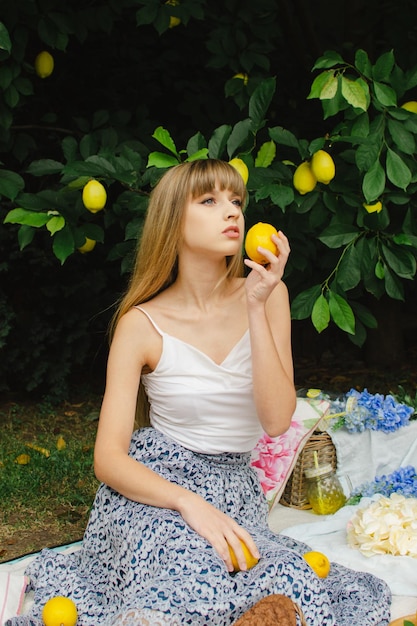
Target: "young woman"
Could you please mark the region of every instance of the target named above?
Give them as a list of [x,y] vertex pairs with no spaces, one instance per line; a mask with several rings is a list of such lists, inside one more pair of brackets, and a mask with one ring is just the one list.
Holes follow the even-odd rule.
[[[179,165],[167,171],[152,194],[130,285],[115,315],[106,384],[95,448],[95,471],[101,483],[80,552],[66,557],[44,550],[29,571],[36,601],[29,621],[11,620],[13,624],[37,624],[44,601],[55,595],[69,595],[77,604],[80,625],[232,624],[262,598],[272,594],[285,594],[301,607],[309,625],[388,624],[389,592],[380,580],[333,564],[329,578],[321,581],[301,557],[308,547],[267,529],[267,506],[255,474],[250,465],[250,453],[263,431],[275,438],[288,428],[295,407],[288,293],[282,279],[290,248],[283,232],[273,238],[278,254],[261,249],[269,263],[266,267],[245,259],[248,275],[243,277],[242,252],[246,190],[240,175],[229,164],[216,160],[202,160]],[[248,570],[241,540],[259,563]],[[234,549],[241,571],[234,574],[229,546]],[[143,427],[135,430],[136,416]]]

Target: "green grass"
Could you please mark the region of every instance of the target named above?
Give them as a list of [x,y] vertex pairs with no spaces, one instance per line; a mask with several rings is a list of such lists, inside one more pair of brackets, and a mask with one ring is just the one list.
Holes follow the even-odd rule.
[[[55,408],[44,404],[5,402],[0,405],[0,547],[0,561],[49,545],[55,545],[80,538],[83,533],[98,485],[93,468],[93,454],[99,403],[99,399],[88,399],[75,404],[64,404]],[[66,446],[59,450],[56,444],[63,438]],[[27,464],[18,463],[23,455],[28,455]],[[32,446],[47,450],[47,455]]]

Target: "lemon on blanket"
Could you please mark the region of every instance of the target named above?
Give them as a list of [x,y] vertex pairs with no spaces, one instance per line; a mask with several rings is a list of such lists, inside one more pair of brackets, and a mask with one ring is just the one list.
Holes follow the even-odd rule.
[[[257,564],[259,559],[255,558],[251,553],[244,542],[240,539],[241,546],[243,551],[246,562],[247,568],[250,569]],[[229,550],[234,570],[236,572],[241,571],[233,548],[229,544]]]
[[328,576],[330,569],[330,561],[326,555],[318,551],[310,551],[303,554],[304,558],[317,575],[322,578],[326,578]]
[[42,619],[45,626],[76,626],[78,615],[75,603],[70,598],[62,596],[55,596],[46,602],[43,608],[42,615]]

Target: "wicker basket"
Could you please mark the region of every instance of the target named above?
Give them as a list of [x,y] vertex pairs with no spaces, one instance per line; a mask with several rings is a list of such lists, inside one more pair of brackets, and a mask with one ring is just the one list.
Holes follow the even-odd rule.
[[295,466],[290,476],[280,499],[280,503],[286,506],[299,509],[311,509],[306,493],[306,485],[304,473],[306,469],[314,467],[314,451],[317,451],[319,464],[330,464],[335,471],[337,464],[336,450],[331,438],[327,432],[315,430],[312,434],[301,451]]

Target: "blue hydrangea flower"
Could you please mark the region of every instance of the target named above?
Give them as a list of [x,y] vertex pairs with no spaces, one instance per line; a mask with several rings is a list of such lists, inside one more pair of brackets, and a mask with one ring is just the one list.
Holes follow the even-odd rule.
[[384,475],[376,476],[373,481],[362,484],[351,493],[350,500],[356,501],[361,497],[370,497],[375,494],[379,494],[388,497],[393,493],[397,493],[406,497],[417,497],[417,474],[416,469],[410,465],[409,466],[401,467],[388,475]]
[[343,426],[350,432],[362,432],[367,429],[372,430],[378,430],[386,433],[390,433],[395,431],[401,427],[409,424],[410,417],[414,412],[414,408],[408,405],[397,402],[391,394],[385,396],[381,394],[370,394],[366,388],[362,392],[352,389],[345,395],[344,401],[340,398],[331,403],[331,413],[340,415],[335,427],[339,427]]

